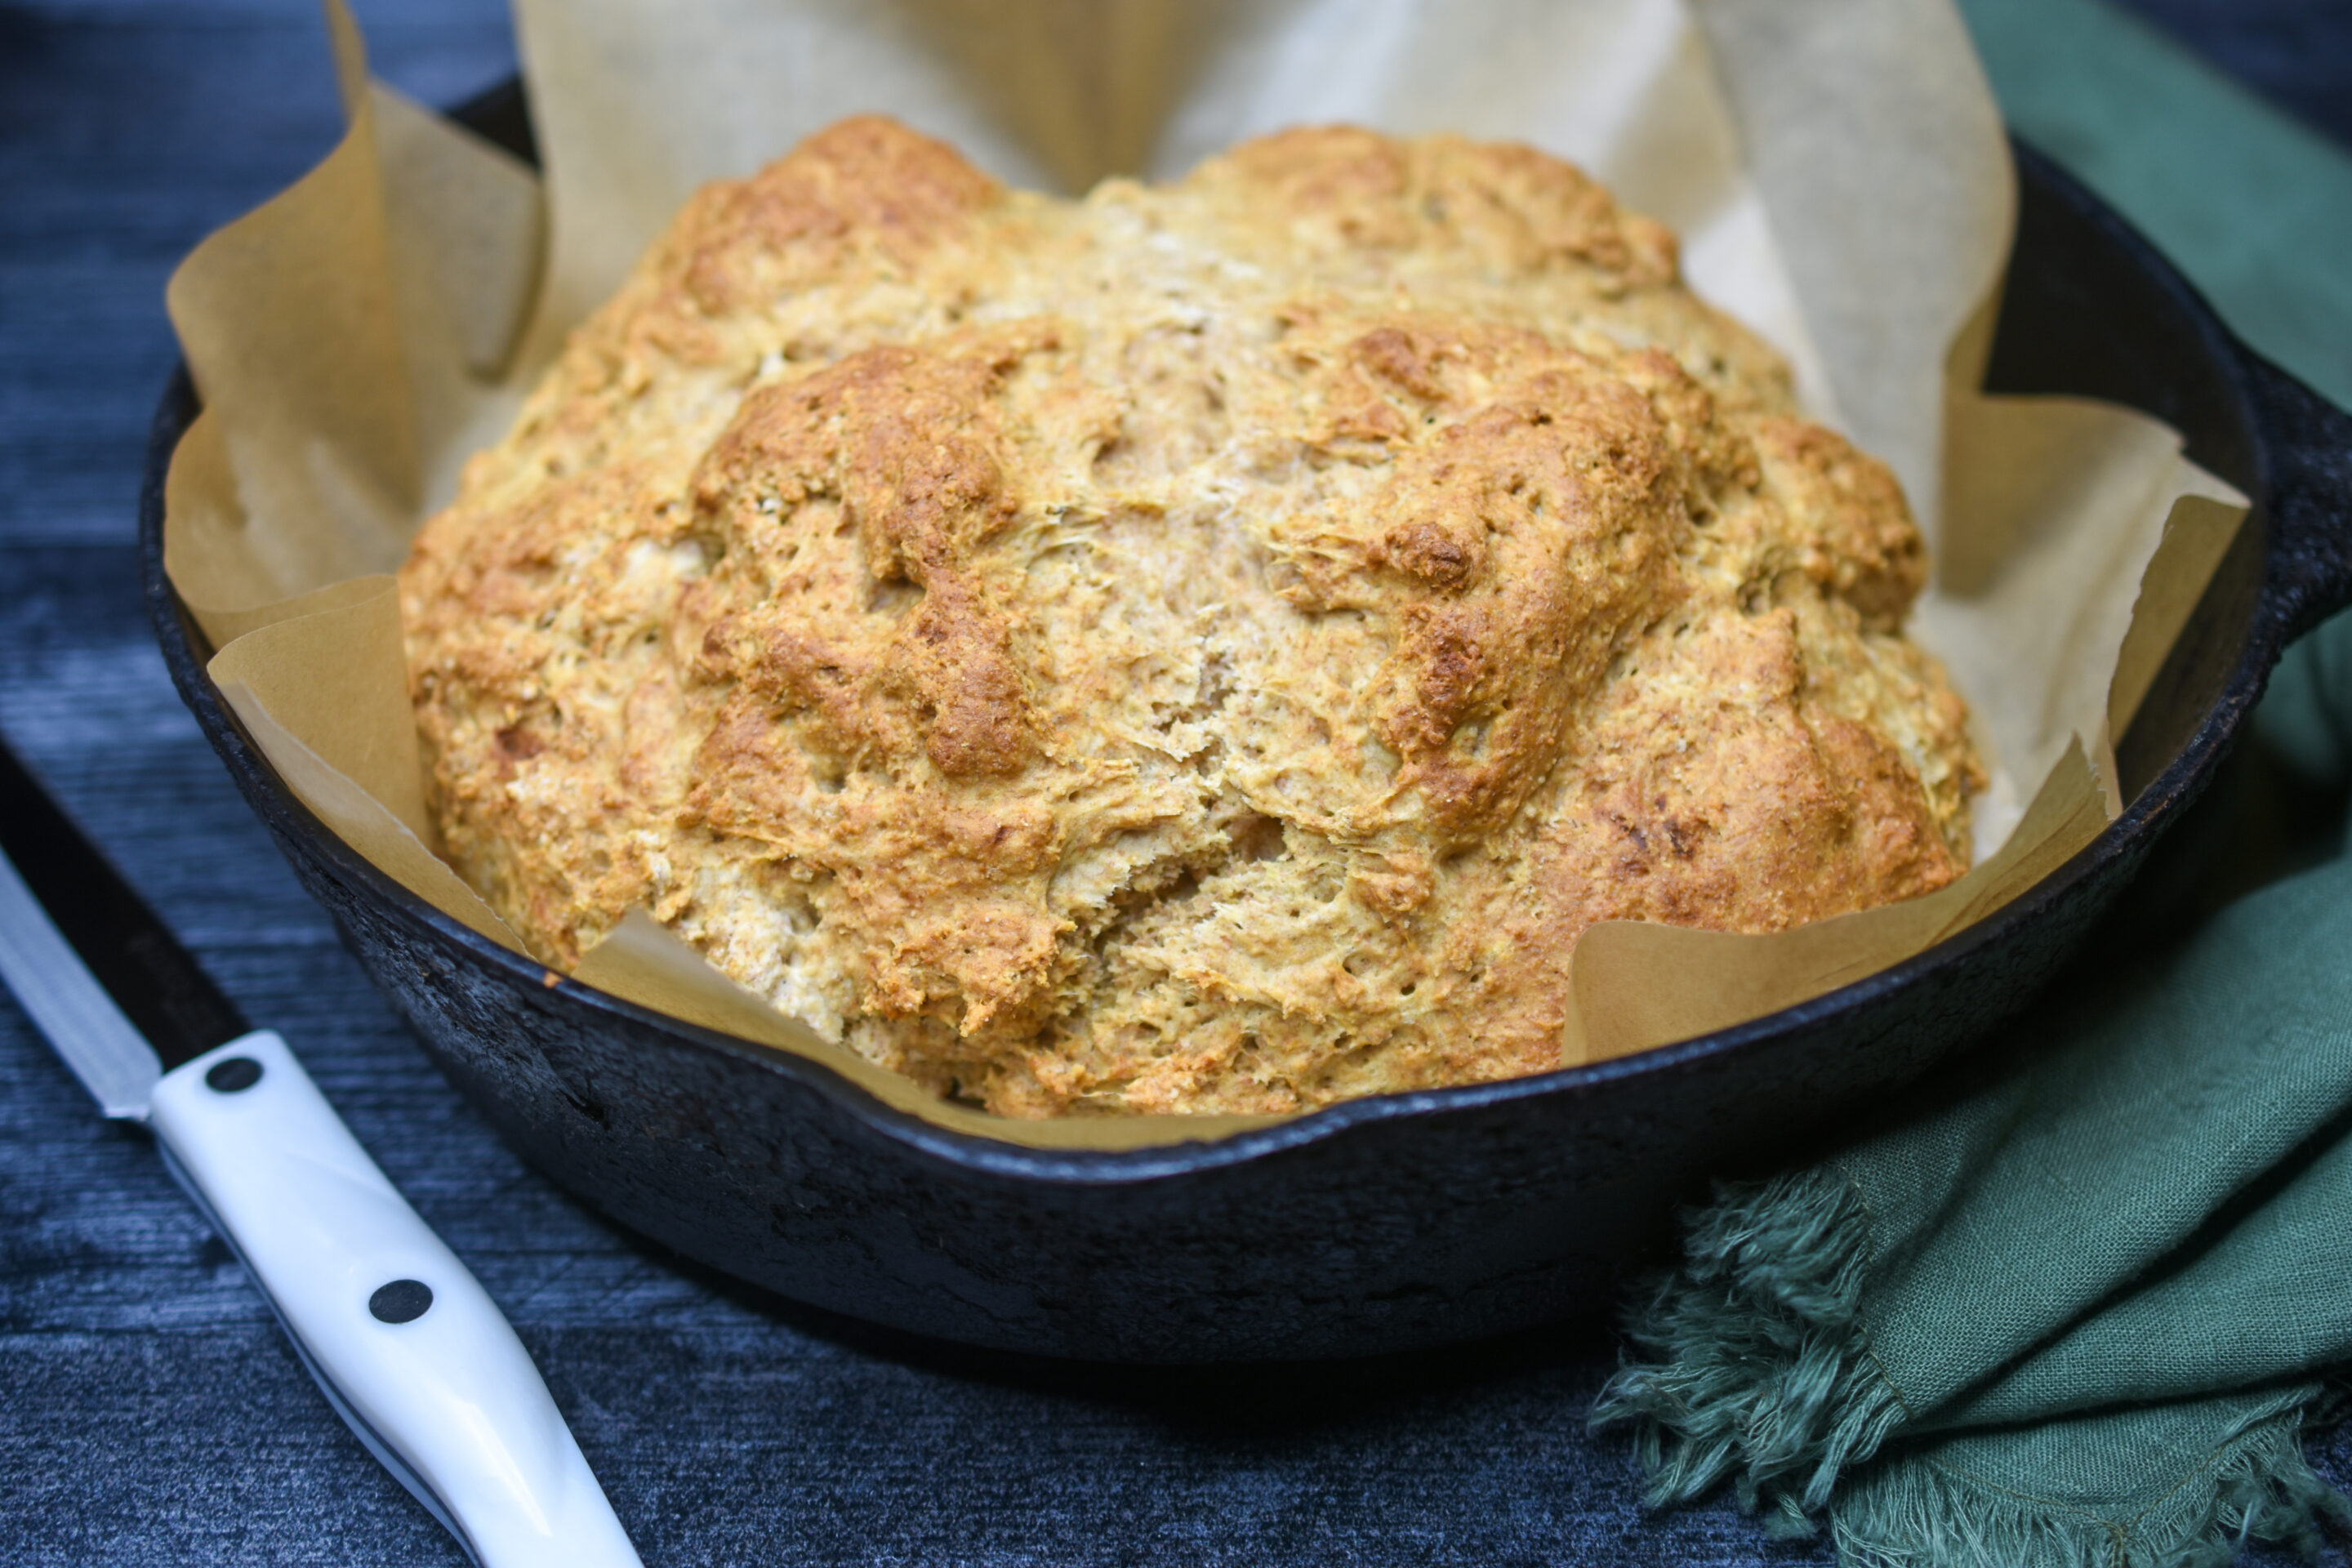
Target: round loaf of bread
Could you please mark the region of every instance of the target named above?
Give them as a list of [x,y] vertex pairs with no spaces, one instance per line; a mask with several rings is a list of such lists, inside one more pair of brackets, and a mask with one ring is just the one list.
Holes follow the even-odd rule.
[[1356,1094],[1498,1079],[1559,1065],[1576,937],[1609,918],[1762,932],[1928,892],[1968,865],[1967,795],[1982,783],[1958,698],[1900,626],[1926,575],[1922,541],[1886,468],[1795,413],[1783,363],[1680,282],[1672,237],[1568,164],[1526,147],[1319,128],[1252,141],[1165,187],[1113,180],[1076,203],[1003,189],[949,148],[879,118],[831,127],[757,175],[700,191],[610,302],[578,330],[503,444],[471,461],[456,503],[425,525],[401,580],[415,707],[446,855],[547,962],[563,968],[640,905],[747,987],[941,1094],[1009,1115],[1298,1110]]

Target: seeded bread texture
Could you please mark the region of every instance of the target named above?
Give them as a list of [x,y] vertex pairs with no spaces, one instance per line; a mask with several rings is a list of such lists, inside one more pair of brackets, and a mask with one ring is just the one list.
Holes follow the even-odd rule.
[[1009,1115],[1299,1110],[1357,1094],[1499,1079],[1559,1065],[1574,939],[1601,919],[1769,931],[1934,890],[1967,866],[1967,795],[1982,783],[1958,698],[1900,626],[1927,573],[1921,539],[1886,468],[1795,412],[1784,364],[1680,282],[1672,237],[1568,164],[1526,147],[1318,128],[1254,140],[1164,187],[1112,180],[1076,203],[1003,189],[938,142],[871,117],[835,124],[752,178],[707,186],[562,353],[503,443],[471,461],[456,502],[424,526],[401,580],[415,706],[445,851],[541,957],[563,968],[639,905],[772,1004],[941,1093]]

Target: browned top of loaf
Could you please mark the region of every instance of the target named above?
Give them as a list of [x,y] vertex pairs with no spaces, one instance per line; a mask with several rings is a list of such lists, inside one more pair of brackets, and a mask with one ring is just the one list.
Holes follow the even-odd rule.
[[1351,1094],[1517,1075],[1557,1063],[1574,938],[1610,917],[1765,931],[1930,890],[1958,874],[1976,766],[1944,675],[1898,629],[1926,570],[1919,536],[1886,469],[1793,415],[1782,364],[1679,282],[1672,237],[1569,165],[1527,148],[1323,128],[1253,141],[1165,188],[1112,181],[1079,203],[1004,191],[946,147],[879,119],[837,124],[751,179],[707,187],[565,351],[504,443],[473,460],[457,502],[425,525],[402,578],[415,690],[437,816],[455,862],[550,963],[564,965],[642,904],[740,982],[920,1082],[1003,1112],[1293,1110]]

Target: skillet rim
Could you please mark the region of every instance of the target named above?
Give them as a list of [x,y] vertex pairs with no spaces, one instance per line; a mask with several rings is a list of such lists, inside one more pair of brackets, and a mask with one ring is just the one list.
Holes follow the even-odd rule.
[[[2105,204],[2042,154],[2011,137],[2021,184],[2044,184],[2129,257],[2206,349],[2251,437],[2254,472],[2235,479],[2254,503],[2243,526],[2264,552],[2236,659],[2182,746],[2090,844],[2003,909],[1906,960],[1801,1004],[1707,1035],[1606,1061],[1491,1082],[1362,1097],[1227,1137],[1118,1151],[1044,1149],[945,1129],[887,1105],[822,1063],[698,1026],[565,978],[551,987],[544,965],[477,933],[411,892],[352,848],[293,795],[224,701],[205,669],[209,646],[163,571],[163,482],[178,442],[201,409],[184,359],[174,369],[149,433],[139,500],[139,550],[143,592],[173,684],[262,822],[278,837],[299,839],[323,868],[415,936],[546,1007],[578,1009],[602,1033],[604,1015],[789,1078],[823,1096],[835,1110],[912,1152],[970,1173],[1069,1187],[1131,1186],[1237,1166],[1342,1136],[1367,1124],[1478,1111],[1528,1099],[1598,1094],[1628,1077],[1692,1072],[1738,1058],[1915,984],[2012,935],[2063,902],[2074,887],[2149,847],[2210,782],[2265,683],[2295,606],[2284,604],[2269,529],[2280,453],[2262,416],[2252,354],[2176,268]],[[456,111],[461,123],[479,123],[519,97],[519,86],[505,83]]]

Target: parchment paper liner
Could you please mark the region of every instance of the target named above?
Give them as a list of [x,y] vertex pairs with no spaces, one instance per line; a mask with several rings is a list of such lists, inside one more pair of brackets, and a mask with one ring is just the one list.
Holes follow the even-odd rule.
[[[701,179],[747,172],[844,113],[877,108],[953,141],[1003,178],[1075,190],[1121,168],[1171,175],[1234,139],[1321,119],[1521,138],[1580,161],[1682,233],[1693,282],[1789,353],[1809,408],[1885,458],[1905,481],[1937,552],[1938,581],[1913,622],[1971,701],[1998,784],[1978,806],[1979,865],[1935,896],[1762,937],[1608,921],[1579,942],[1562,1062],[1601,1060],[1761,1016],[1901,961],[2002,906],[2080,850],[2118,810],[2110,739],[2134,712],[2244,516],[2243,499],[2181,458],[2174,432],[2131,411],[2070,399],[1990,399],[1975,394],[2012,225],[2012,178],[1997,115],[1949,0],[1476,0],[1475,4],[1139,0],[706,0],[656,7],[614,0],[518,0],[518,17],[546,186],[513,159],[368,79],[357,29],[328,1],[351,131],[297,186],[205,241],[173,277],[169,302],[206,408],[182,443],[167,482],[166,570],[218,649],[211,675],[294,793],[363,856],[438,909],[520,952],[514,934],[433,851],[391,577],[415,522],[450,494],[462,457],[496,438],[570,325],[603,297]],[[1038,1146],[1116,1148],[1216,1137],[1279,1119],[1147,1117],[1028,1123],[946,1104],[765,1005],[639,910],[583,960],[572,982],[825,1063],[892,1104],[945,1127]]]

